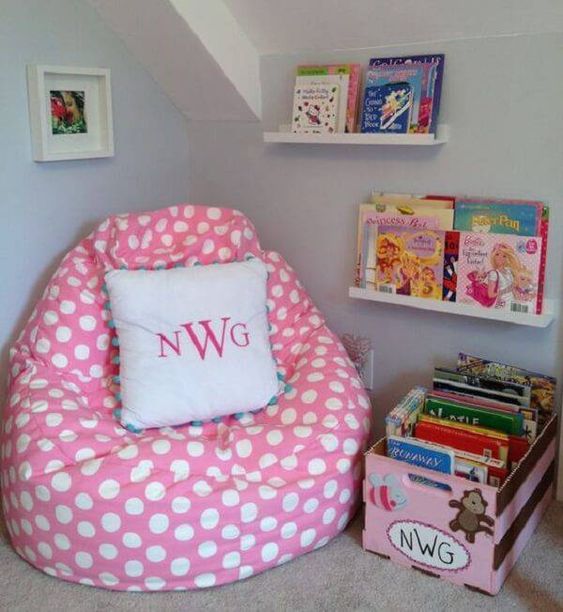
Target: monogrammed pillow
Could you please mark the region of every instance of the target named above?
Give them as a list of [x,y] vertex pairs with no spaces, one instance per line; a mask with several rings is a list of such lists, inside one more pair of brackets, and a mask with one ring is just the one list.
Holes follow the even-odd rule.
[[264,263],[257,258],[242,262],[153,271],[114,270],[105,275],[120,350],[121,422],[128,427],[141,428],[178,425],[261,408],[277,393],[278,382],[269,340],[266,301],[267,272]]

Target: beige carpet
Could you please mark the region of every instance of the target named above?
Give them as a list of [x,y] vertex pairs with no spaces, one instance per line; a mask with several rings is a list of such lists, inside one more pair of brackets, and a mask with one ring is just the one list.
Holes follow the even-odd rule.
[[145,594],[112,592],[63,582],[40,573],[18,557],[5,542],[0,541],[0,610],[42,612],[54,610],[64,612],[133,610],[154,612],[180,610],[262,610],[329,610],[333,611],[348,610],[456,610],[537,610],[544,612],[563,610],[563,504],[553,503],[500,593],[494,599],[396,565],[361,549],[361,517],[357,517],[343,534],[325,547],[278,568],[235,584],[205,591]]

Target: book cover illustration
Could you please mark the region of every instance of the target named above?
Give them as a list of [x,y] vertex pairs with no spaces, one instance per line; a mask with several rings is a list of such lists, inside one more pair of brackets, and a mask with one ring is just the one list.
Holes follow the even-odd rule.
[[502,363],[488,360],[463,353],[459,353],[458,357],[457,368],[460,372],[466,372],[470,373],[531,386],[531,407],[538,410],[543,415],[549,415],[553,412],[555,399],[555,391],[557,382],[556,378]]
[[466,232],[460,232],[457,277],[457,302],[481,307],[492,308],[519,313],[537,313],[538,287],[540,279],[541,249],[542,238],[524,236]]
[[540,236],[543,209],[543,204],[539,202],[533,202],[502,200],[468,199],[461,198],[456,201],[454,223],[454,230],[467,231],[482,233],[509,234],[517,234],[523,236]]
[[340,85],[337,78],[328,77],[324,79],[304,77],[297,77],[294,93],[294,102],[292,120],[292,131],[299,133],[333,133],[338,131],[339,119],[339,107]]
[[515,409],[524,408],[529,408],[531,404],[531,389],[529,385],[523,385],[509,381],[505,381],[469,373],[465,373],[445,368],[438,367],[434,369],[433,385],[434,389],[449,392],[468,395],[494,401],[502,402],[514,405]]
[[381,58],[372,58],[369,63],[370,67],[400,65],[422,65],[424,70],[422,84],[422,90],[421,107],[418,125],[424,132],[435,133],[437,127],[445,63],[445,54],[434,54],[432,55],[423,55]]
[[406,82],[397,82],[374,87],[367,87],[365,93],[361,129],[362,133],[398,133],[405,134],[409,132],[413,107],[413,92],[410,84]]
[[387,440],[387,456],[405,462],[432,470],[447,474],[452,474],[454,469],[454,454],[453,450],[444,448],[436,447],[430,444],[411,438],[404,438],[396,436],[390,436]]
[[[393,127],[396,123],[403,128],[408,111],[408,125],[405,133],[416,133],[418,129],[419,108],[422,95],[422,79],[424,70],[420,65],[398,66],[379,66],[369,69],[367,73],[362,119],[361,131],[365,133],[390,131],[400,134],[399,127]],[[393,115],[397,117],[396,121],[392,120]],[[387,119],[382,123],[383,116]],[[387,126],[382,129],[382,125]]]
[[361,68],[361,64],[332,64],[328,65],[302,65],[297,67],[297,76],[349,75],[346,108],[346,119],[345,132],[350,133],[355,132],[360,96]]
[[444,231],[425,229],[421,230],[394,226],[367,226],[368,236],[366,242],[368,247],[365,276],[367,285],[384,292],[438,300],[442,300],[442,282]]

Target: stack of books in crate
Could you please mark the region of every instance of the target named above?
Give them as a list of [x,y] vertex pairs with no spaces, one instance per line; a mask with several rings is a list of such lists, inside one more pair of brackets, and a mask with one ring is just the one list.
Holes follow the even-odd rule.
[[443,473],[456,475],[469,480],[493,486],[500,486],[526,453],[553,412],[556,380],[550,376],[460,353],[456,369],[435,368],[432,390],[421,387],[413,388],[386,417],[387,456]]

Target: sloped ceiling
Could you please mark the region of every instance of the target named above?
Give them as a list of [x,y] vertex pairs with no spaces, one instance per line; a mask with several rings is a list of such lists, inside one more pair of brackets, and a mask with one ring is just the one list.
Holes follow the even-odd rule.
[[193,120],[231,120],[254,121],[261,118],[259,65],[261,55],[288,54],[309,51],[360,49],[421,42],[547,32],[563,32],[563,0],[387,0],[88,0],[98,11],[105,22],[116,32],[185,116]]
[[329,50],[369,48],[387,45],[511,34],[563,31],[563,0],[291,0],[223,0],[227,5],[260,54],[280,54],[306,50]]
[[177,108],[189,119],[216,120],[256,120],[260,115],[259,56],[222,0],[89,0],[109,27],[115,31],[168,95]]

